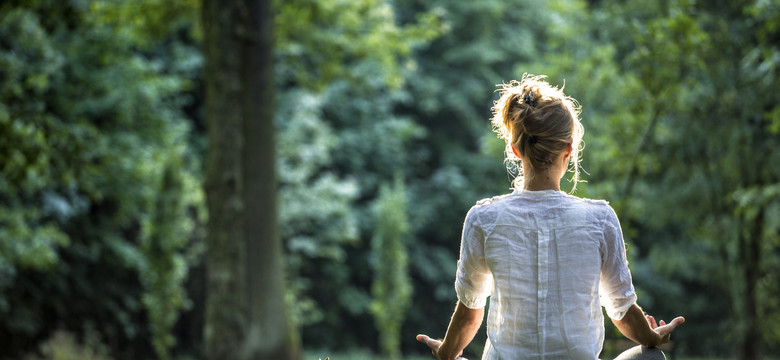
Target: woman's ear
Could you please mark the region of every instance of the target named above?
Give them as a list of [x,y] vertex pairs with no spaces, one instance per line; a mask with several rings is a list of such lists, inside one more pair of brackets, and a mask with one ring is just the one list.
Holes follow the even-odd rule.
[[511,147],[513,152],[517,158],[521,158],[520,154],[519,153],[519,152],[514,145],[515,144],[510,144]]
[[573,149],[573,142],[570,142],[567,147],[565,155],[566,159],[567,158],[572,155]]

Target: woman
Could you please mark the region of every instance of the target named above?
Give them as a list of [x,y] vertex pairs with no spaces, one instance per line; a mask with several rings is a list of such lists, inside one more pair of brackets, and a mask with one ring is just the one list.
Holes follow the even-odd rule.
[[560,192],[560,181],[571,163],[575,188],[579,174],[579,153],[583,130],[575,100],[564,95],[561,90],[543,81],[543,77],[526,75],[521,82],[514,81],[504,85],[493,109],[493,125],[499,136],[507,142],[507,160],[519,160],[521,173],[515,180],[513,193],[480,201],[468,213],[465,220],[455,285],[458,301],[444,340],[435,340],[423,334],[416,338],[430,347],[438,359],[457,359],[481,326],[487,297],[491,296],[487,325],[488,339],[481,359],[597,359],[603,345],[604,331],[601,305],[622,334],[641,345],[622,353],[617,359],[665,359],[663,353],[654,346],[668,342],[671,331],[685,321],[679,316],[667,324],[645,315],[637,303],[625,252],[621,229],[615,213],[606,202],[579,198]]

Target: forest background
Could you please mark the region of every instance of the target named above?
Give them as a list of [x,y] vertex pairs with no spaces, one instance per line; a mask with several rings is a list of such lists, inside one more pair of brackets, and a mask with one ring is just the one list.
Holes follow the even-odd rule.
[[[285,252],[288,302],[304,348],[323,358],[332,352],[384,353],[391,357],[427,353],[413,338],[416,333],[443,334],[455,300],[453,285],[462,222],[468,208],[481,198],[508,192],[511,179],[503,165],[503,145],[491,131],[488,120],[497,85],[527,73],[544,74],[582,104],[586,143],[582,164],[586,174],[575,195],[609,200],[621,219],[641,305],[659,319],[684,314],[688,322],[674,334],[674,355],[753,359],[780,351],[780,91],[780,1],[601,1],[292,0],[273,2],[279,221]],[[207,127],[204,119],[203,38],[199,1],[7,0],[0,4],[0,358],[108,358],[202,359],[207,214],[203,186]],[[621,336],[607,323],[607,354]],[[484,331],[466,352],[471,358],[480,353]]]

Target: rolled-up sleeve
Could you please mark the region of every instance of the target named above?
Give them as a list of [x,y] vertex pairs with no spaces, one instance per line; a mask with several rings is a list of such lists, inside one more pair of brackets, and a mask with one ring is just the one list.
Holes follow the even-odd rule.
[[603,230],[603,240],[601,253],[602,261],[599,291],[600,302],[609,317],[616,320],[622,319],[630,306],[636,302],[637,298],[633,285],[626,255],[626,250],[621,228],[617,216],[612,208],[608,207],[609,211],[605,220]]
[[493,279],[492,274],[485,261],[484,248],[485,235],[479,224],[478,207],[476,206],[471,208],[467,215],[464,223],[461,241],[460,257],[458,261],[458,265],[455,283],[455,288],[459,301],[468,308],[475,309],[483,308],[486,304],[487,297],[491,294],[493,286]]

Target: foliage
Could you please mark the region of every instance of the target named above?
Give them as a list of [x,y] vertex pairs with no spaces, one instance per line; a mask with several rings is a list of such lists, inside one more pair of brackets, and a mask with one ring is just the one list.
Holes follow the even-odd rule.
[[380,186],[380,194],[374,208],[376,218],[375,233],[372,242],[372,263],[374,271],[374,281],[371,288],[373,300],[369,309],[374,317],[379,334],[381,352],[393,359],[400,359],[401,327],[410,303],[412,291],[408,270],[407,240],[410,229],[406,213],[407,205],[405,188],[402,177],[398,174],[392,187],[386,184]]
[[147,311],[152,334],[152,343],[158,356],[163,359],[170,358],[170,349],[177,343],[172,333],[180,311],[190,306],[184,287],[184,282],[188,268],[187,260],[182,250],[188,246],[188,236],[193,230],[193,222],[187,213],[188,201],[202,201],[198,198],[194,199],[181,195],[198,188],[193,179],[184,179],[177,174],[183,172],[181,157],[167,159],[162,165],[164,170],[160,180],[159,192],[150,211],[150,219],[145,223],[147,236],[141,240],[141,251],[145,257],[143,265],[139,270],[141,282],[147,290],[142,296],[142,302]]
[[188,33],[190,37],[199,39],[201,35],[199,21],[200,1],[194,0],[179,0],[175,1],[155,0],[136,0],[134,1],[89,1],[88,6],[94,22],[102,26],[109,26],[113,32],[122,34],[131,44],[142,49],[154,48],[165,42],[170,41],[171,33],[182,32]]
[[141,355],[153,341],[159,357],[166,358],[174,340],[170,334],[179,312],[188,305],[182,286],[186,273],[185,251],[193,232],[193,209],[197,215],[201,200],[196,164],[187,154],[188,125],[180,112],[186,83],[157,62],[133,52],[129,41],[122,33],[97,24],[84,2],[74,1],[64,3],[41,0],[20,5],[7,1],[0,9],[2,28],[0,38],[0,120],[2,176],[0,180],[0,263],[3,281],[0,290],[0,314],[6,355],[29,349],[31,339],[47,335],[54,323],[62,323],[72,332],[80,335],[93,328],[112,344],[125,344],[113,350],[126,356]]
[[[373,236],[374,215],[372,209],[380,184],[411,161],[412,156],[407,154],[408,144],[424,135],[414,123],[393,114],[393,106],[398,100],[397,88],[405,79],[404,69],[410,62],[410,51],[438,33],[438,19],[433,13],[422,13],[406,24],[398,24],[390,1],[292,1],[276,3],[276,70],[279,87],[277,121],[280,137],[278,146],[280,177],[280,217],[286,248],[291,291],[288,296],[299,324],[303,326],[303,341],[311,346],[348,347],[377,339],[369,311],[371,275],[369,241]],[[332,336],[334,327],[355,329],[336,337]]]
[[291,90],[282,95],[277,116],[279,139],[277,147],[280,189],[280,220],[282,235],[288,249],[287,260],[290,277],[288,299],[296,323],[303,327],[323,320],[323,310],[309,295],[312,279],[320,270],[316,262],[321,261],[342,263],[346,257],[345,246],[356,243],[359,231],[349,207],[357,194],[357,188],[354,180],[340,178],[328,169],[337,139],[331,128],[321,117],[322,99],[305,90]]
[[[373,237],[375,218],[372,208],[377,198],[380,183],[392,177],[395,170],[404,169],[415,157],[406,150],[409,144],[424,135],[417,126],[407,119],[394,117],[391,111],[393,100],[385,83],[371,78],[371,72],[366,72],[362,90],[345,81],[337,81],[328,86],[321,95],[311,96],[318,109],[306,123],[311,124],[301,128],[294,116],[280,115],[281,137],[287,137],[287,131],[299,127],[294,142],[280,141],[280,150],[286,149],[288,143],[297,154],[293,159],[309,160],[295,162],[300,170],[312,165],[317,170],[310,175],[311,179],[298,186],[283,186],[281,208],[283,214],[290,212],[298,216],[283,225],[293,272],[300,265],[300,277],[293,282],[306,283],[306,295],[325,310],[320,318],[303,328],[304,342],[315,346],[348,347],[368,341],[375,341],[375,332],[369,310],[372,275],[370,261],[370,241]],[[305,114],[309,103],[306,96],[294,95],[286,98],[293,102],[283,101],[279,111],[293,105],[299,108],[298,113]],[[333,327],[349,326],[361,330],[348,333],[339,338],[330,337]],[[297,173],[286,165],[280,165],[292,174]],[[287,159],[281,155],[280,161],[287,163]]]
[[[384,184],[403,172],[407,222],[409,286],[415,289],[400,332],[403,352],[426,352],[412,336],[419,332],[443,335],[455,296],[452,285],[464,212],[478,199],[507,191],[510,181],[502,165],[502,146],[487,124],[495,85],[529,73],[544,74],[582,103],[586,145],[582,164],[587,174],[576,195],[609,199],[621,218],[642,307],[660,318],[683,314],[689,320],[675,335],[679,353],[726,356],[755,348],[770,353],[780,347],[779,256],[780,210],[777,144],[780,125],[778,86],[780,3],[774,1],[700,3],[684,0],[657,2],[592,1],[296,0],[274,2],[280,222],[287,253],[289,300],[308,347],[331,349],[378,349],[377,334],[391,328],[373,322],[372,268],[371,245],[391,218],[377,215],[389,195],[403,192]],[[199,292],[185,293],[185,280],[196,290],[201,280],[189,270],[200,265],[203,214],[199,160],[205,147],[205,128],[201,116],[198,1],[14,0],[0,4],[0,316],[1,355],[14,357],[38,347],[35,343],[61,324],[77,344],[96,332],[115,358],[173,357],[185,350],[172,344],[198,344],[194,329],[173,338],[173,326],[198,328]],[[485,339],[482,331],[469,352],[478,354]],[[195,305],[184,322],[178,314]]]
[[357,84],[364,80],[352,65],[365,66],[369,63],[380,68],[379,80],[395,88],[404,81],[402,70],[413,47],[437,36],[438,20],[434,13],[420,13],[415,22],[400,26],[396,23],[393,4],[386,0],[326,0],[322,1],[296,0],[292,1],[276,1],[275,6],[276,62],[282,66],[278,73],[285,83],[290,82],[306,87],[321,89],[332,81],[338,79],[345,79]]
[[30,355],[24,358],[27,360],[109,360],[112,358],[107,355],[107,348],[104,344],[98,343],[93,345],[79,343],[73,334],[60,330],[53,333],[51,337],[45,341],[40,346],[40,356],[36,355]]

